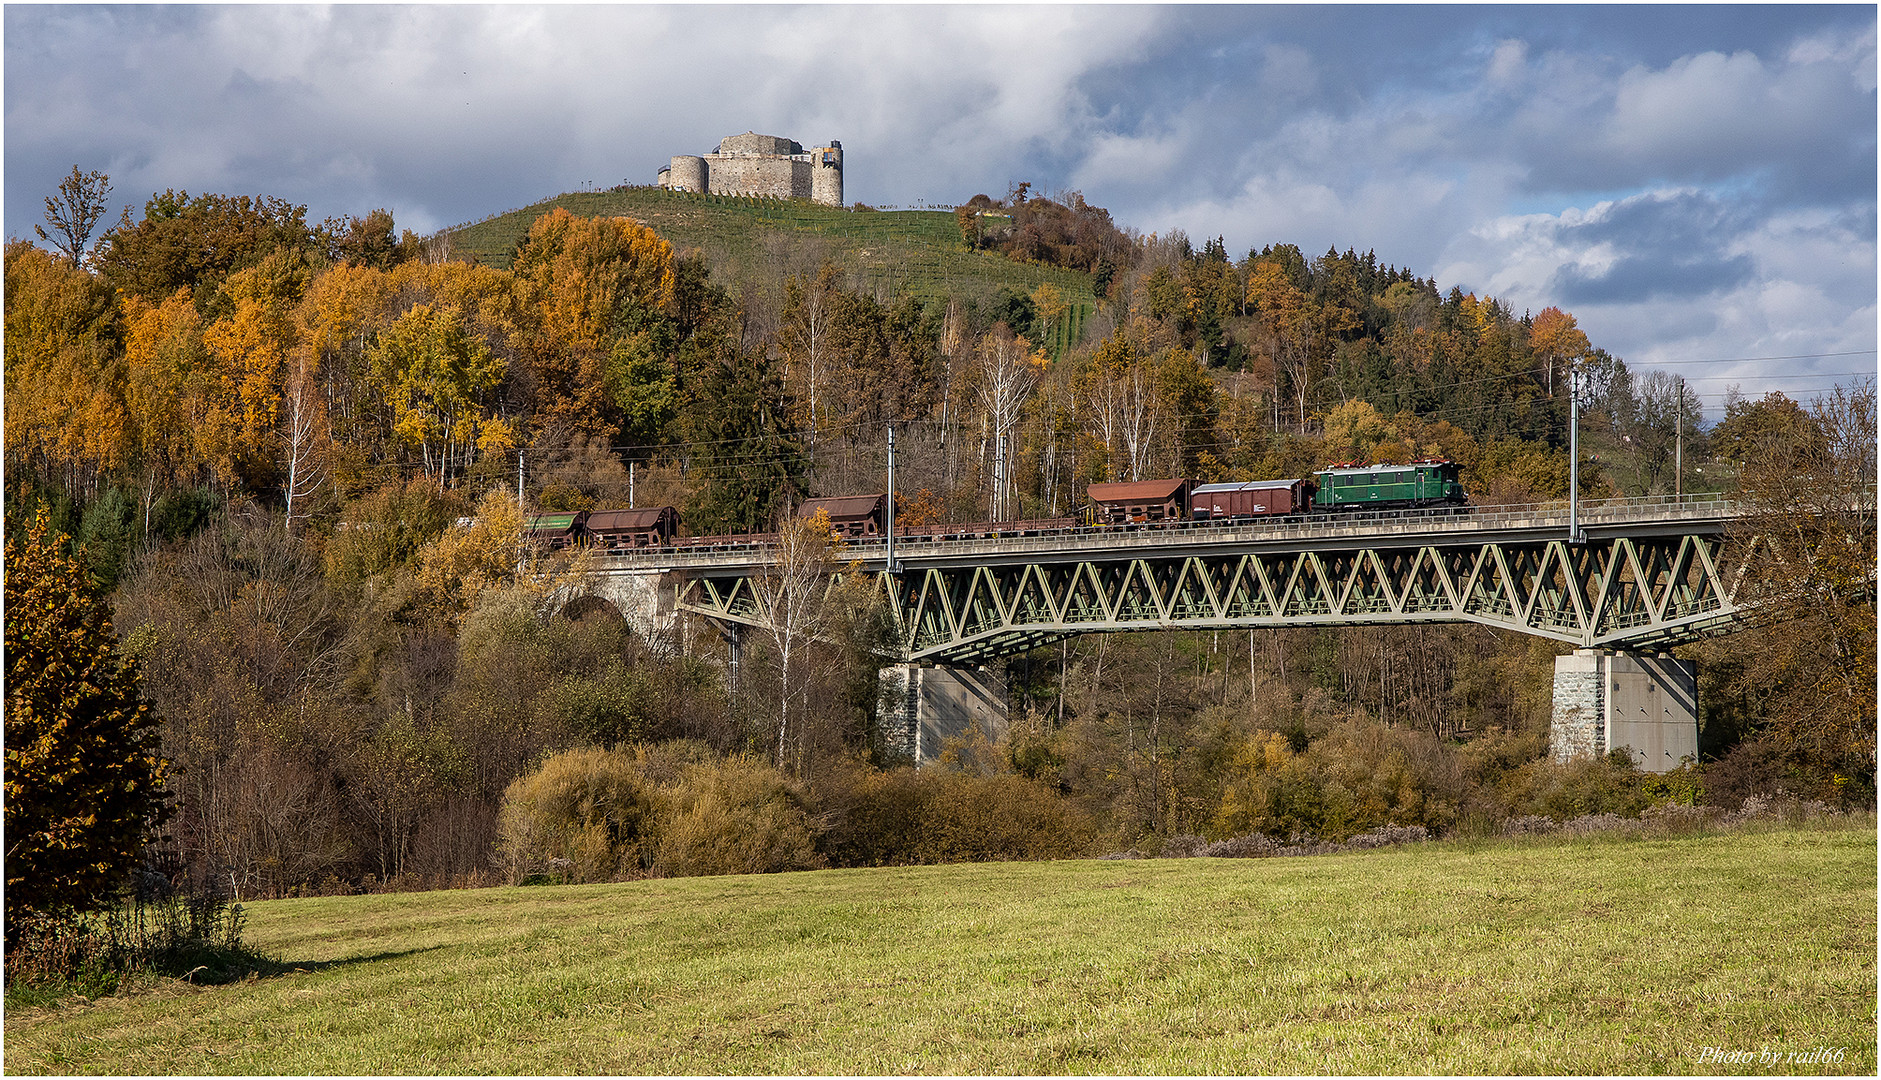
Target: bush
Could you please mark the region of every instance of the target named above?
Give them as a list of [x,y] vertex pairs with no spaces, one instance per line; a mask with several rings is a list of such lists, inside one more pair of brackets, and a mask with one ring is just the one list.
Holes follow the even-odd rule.
[[827,865],[815,846],[815,837],[800,799],[782,773],[765,763],[746,756],[715,762],[696,763],[682,770],[678,782],[662,792],[659,831],[650,866],[656,877],[756,873],[811,869]]
[[1339,723],[1299,753],[1280,732],[1258,732],[1237,751],[1214,824],[1218,835],[1235,836],[1257,831],[1279,839],[1303,834],[1338,841],[1387,825],[1414,826],[1438,832],[1455,823],[1466,785],[1457,758],[1428,733],[1355,720]]
[[628,750],[578,749],[557,754],[507,788],[499,818],[499,857],[510,883],[583,883],[639,877],[755,873],[814,868],[825,864],[815,848],[816,836],[800,798],[781,773],[765,763],[746,758],[717,759],[704,744],[685,740]]
[[656,796],[642,777],[633,755],[587,747],[549,757],[540,769],[509,784],[499,815],[499,858],[507,878],[513,885],[536,873],[550,873],[552,860],[566,860],[552,872],[564,881],[581,882],[617,880],[641,874],[651,859]]
[[1514,812],[1531,815],[1544,815],[1563,822],[1585,817],[1609,814],[1634,819],[1654,801],[1644,789],[1645,776],[1638,771],[1624,750],[1598,757],[1582,758],[1563,763],[1543,759],[1521,767],[1505,781],[1505,793],[1509,798]]
[[1088,853],[1097,831],[1090,816],[1043,784],[1011,773],[986,776],[950,771],[902,768],[881,772],[868,771],[850,779],[841,795],[837,823],[824,843],[833,865],[870,866],[1078,857]]

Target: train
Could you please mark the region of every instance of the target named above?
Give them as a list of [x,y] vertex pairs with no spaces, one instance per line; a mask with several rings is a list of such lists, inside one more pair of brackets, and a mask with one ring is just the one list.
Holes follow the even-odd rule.
[[[1401,464],[1340,463],[1301,478],[1196,484],[1187,478],[1088,484],[1089,504],[1082,515],[1013,521],[895,526],[897,538],[958,538],[1035,535],[1082,527],[1150,527],[1181,522],[1291,520],[1364,511],[1420,509],[1461,512],[1469,505],[1454,462],[1432,458]],[[526,521],[525,538],[547,551],[579,546],[616,550],[765,543],[775,534],[742,534],[723,536],[680,536],[681,519],[675,507],[612,509],[534,515]],[[807,500],[796,511],[800,519],[824,512],[836,539],[868,539],[884,534],[887,494],[823,496]]]

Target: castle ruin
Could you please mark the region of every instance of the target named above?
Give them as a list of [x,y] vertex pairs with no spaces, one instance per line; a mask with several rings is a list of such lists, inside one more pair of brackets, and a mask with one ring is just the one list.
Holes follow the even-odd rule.
[[843,206],[842,144],[837,141],[806,151],[802,145],[792,140],[749,132],[723,138],[712,153],[701,156],[673,156],[668,166],[659,170],[656,185],[673,190],[701,193],[808,199],[824,205]]

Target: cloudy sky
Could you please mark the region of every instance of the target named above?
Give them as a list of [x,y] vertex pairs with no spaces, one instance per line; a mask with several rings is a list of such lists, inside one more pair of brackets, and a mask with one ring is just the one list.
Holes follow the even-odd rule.
[[1532,312],[1555,304],[1575,314],[1594,342],[1634,364],[1686,374],[1714,408],[1733,381],[1750,397],[1778,388],[1798,396],[1876,368],[1876,12],[1873,6],[1384,6],[363,6],[105,7],[7,5],[5,9],[5,234],[30,238],[46,196],[74,164],[111,175],[115,201],[136,207],[159,190],[279,195],[307,205],[312,219],[385,207],[421,234],[581,187],[649,182],[671,154],[708,152],[721,136],[751,130],[845,147],[847,198],[877,205],[952,204],[1026,180],[1049,190],[1077,189],[1134,230],[1224,238],[1232,255],[1272,243],[1375,250],[1381,260]]

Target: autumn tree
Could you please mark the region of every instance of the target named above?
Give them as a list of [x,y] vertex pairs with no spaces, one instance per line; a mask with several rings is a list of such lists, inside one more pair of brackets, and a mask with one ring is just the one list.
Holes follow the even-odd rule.
[[1562,311],[1557,307],[1551,306],[1544,309],[1533,318],[1529,333],[1528,343],[1531,353],[1544,364],[1546,386],[1551,397],[1554,392],[1554,379],[1556,370],[1570,370],[1591,353],[1591,346],[1584,332],[1578,328],[1575,317]]
[[352,216],[327,220],[318,231],[319,237],[325,244],[329,260],[335,263],[385,270],[417,255],[418,239],[408,232],[402,240],[396,233],[394,218],[390,211],[380,208],[370,212],[363,218]]
[[593,434],[614,434],[616,412],[606,394],[608,365],[623,320],[635,311],[663,312],[675,302],[678,282],[672,246],[647,227],[626,218],[583,219],[559,208],[537,219],[517,250],[512,269],[523,289],[525,302],[535,309],[537,330],[525,350],[534,384],[537,425]]
[[219,315],[220,285],[230,274],[286,249],[312,254],[318,246],[305,220],[306,207],[273,197],[203,195],[192,198],[187,192],[170,190],[147,201],[142,220],[131,222],[128,209],[120,222],[104,234],[93,256],[96,268],[111,287],[124,296],[141,296],[154,303],[187,285],[200,309],[209,316]]
[[181,289],[156,306],[134,296],[123,303],[126,417],[129,425],[128,449],[143,483],[145,525],[160,491],[198,482],[211,463],[204,437],[204,426],[216,392],[210,382],[214,372],[202,334],[202,323],[188,289]]
[[82,174],[75,164],[70,175],[60,182],[58,196],[46,198],[45,221],[52,227],[53,235],[49,235],[44,227],[36,225],[35,232],[41,240],[47,242],[66,255],[73,265],[80,265],[84,260],[86,246],[97,223],[105,213],[107,200],[111,187],[108,177],[97,171]]
[[488,398],[505,373],[505,367],[479,338],[468,331],[458,310],[421,305],[411,309],[380,334],[368,354],[372,382],[390,409],[391,428],[399,445],[417,451],[423,468],[436,474],[441,487],[452,470],[468,465],[480,451],[501,451],[513,444],[510,425],[488,412]]
[[290,357],[299,343],[291,312],[306,290],[314,270],[300,251],[281,251],[229,276],[221,289],[230,311],[203,328],[203,339],[213,372],[199,422],[213,470],[226,483],[240,482],[257,491],[273,488],[281,463],[281,411],[284,378]]
[[6,934],[9,947],[16,940],[22,913],[94,908],[107,903],[140,858],[147,838],[170,816],[163,787],[165,768],[157,749],[157,718],[141,693],[137,669],[120,658],[106,603],[93,593],[86,570],[62,551],[67,538],[54,534],[41,513],[23,543],[6,542],[5,607],[6,702],[5,739]]
[[101,480],[124,464],[126,445],[121,361],[113,347],[114,315],[108,290],[82,268],[25,242],[13,242],[5,248],[5,329],[6,465],[9,482],[20,481],[26,468],[59,485],[71,498],[87,499],[96,494]]
[[1874,782],[1876,723],[1876,494],[1876,418],[1873,382],[1824,394],[1807,414],[1807,424],[1792,416],[1766,433],[1740,473],[1738,498],[1753,511],[1737,525],[1739,542],[1754,543],[1744,598],[1757,600],[1758,648],[1743,650],[1733,687],[1747,698],[1759,729],[1785,753],[1823,771],[1859,781],[1871,790]]

